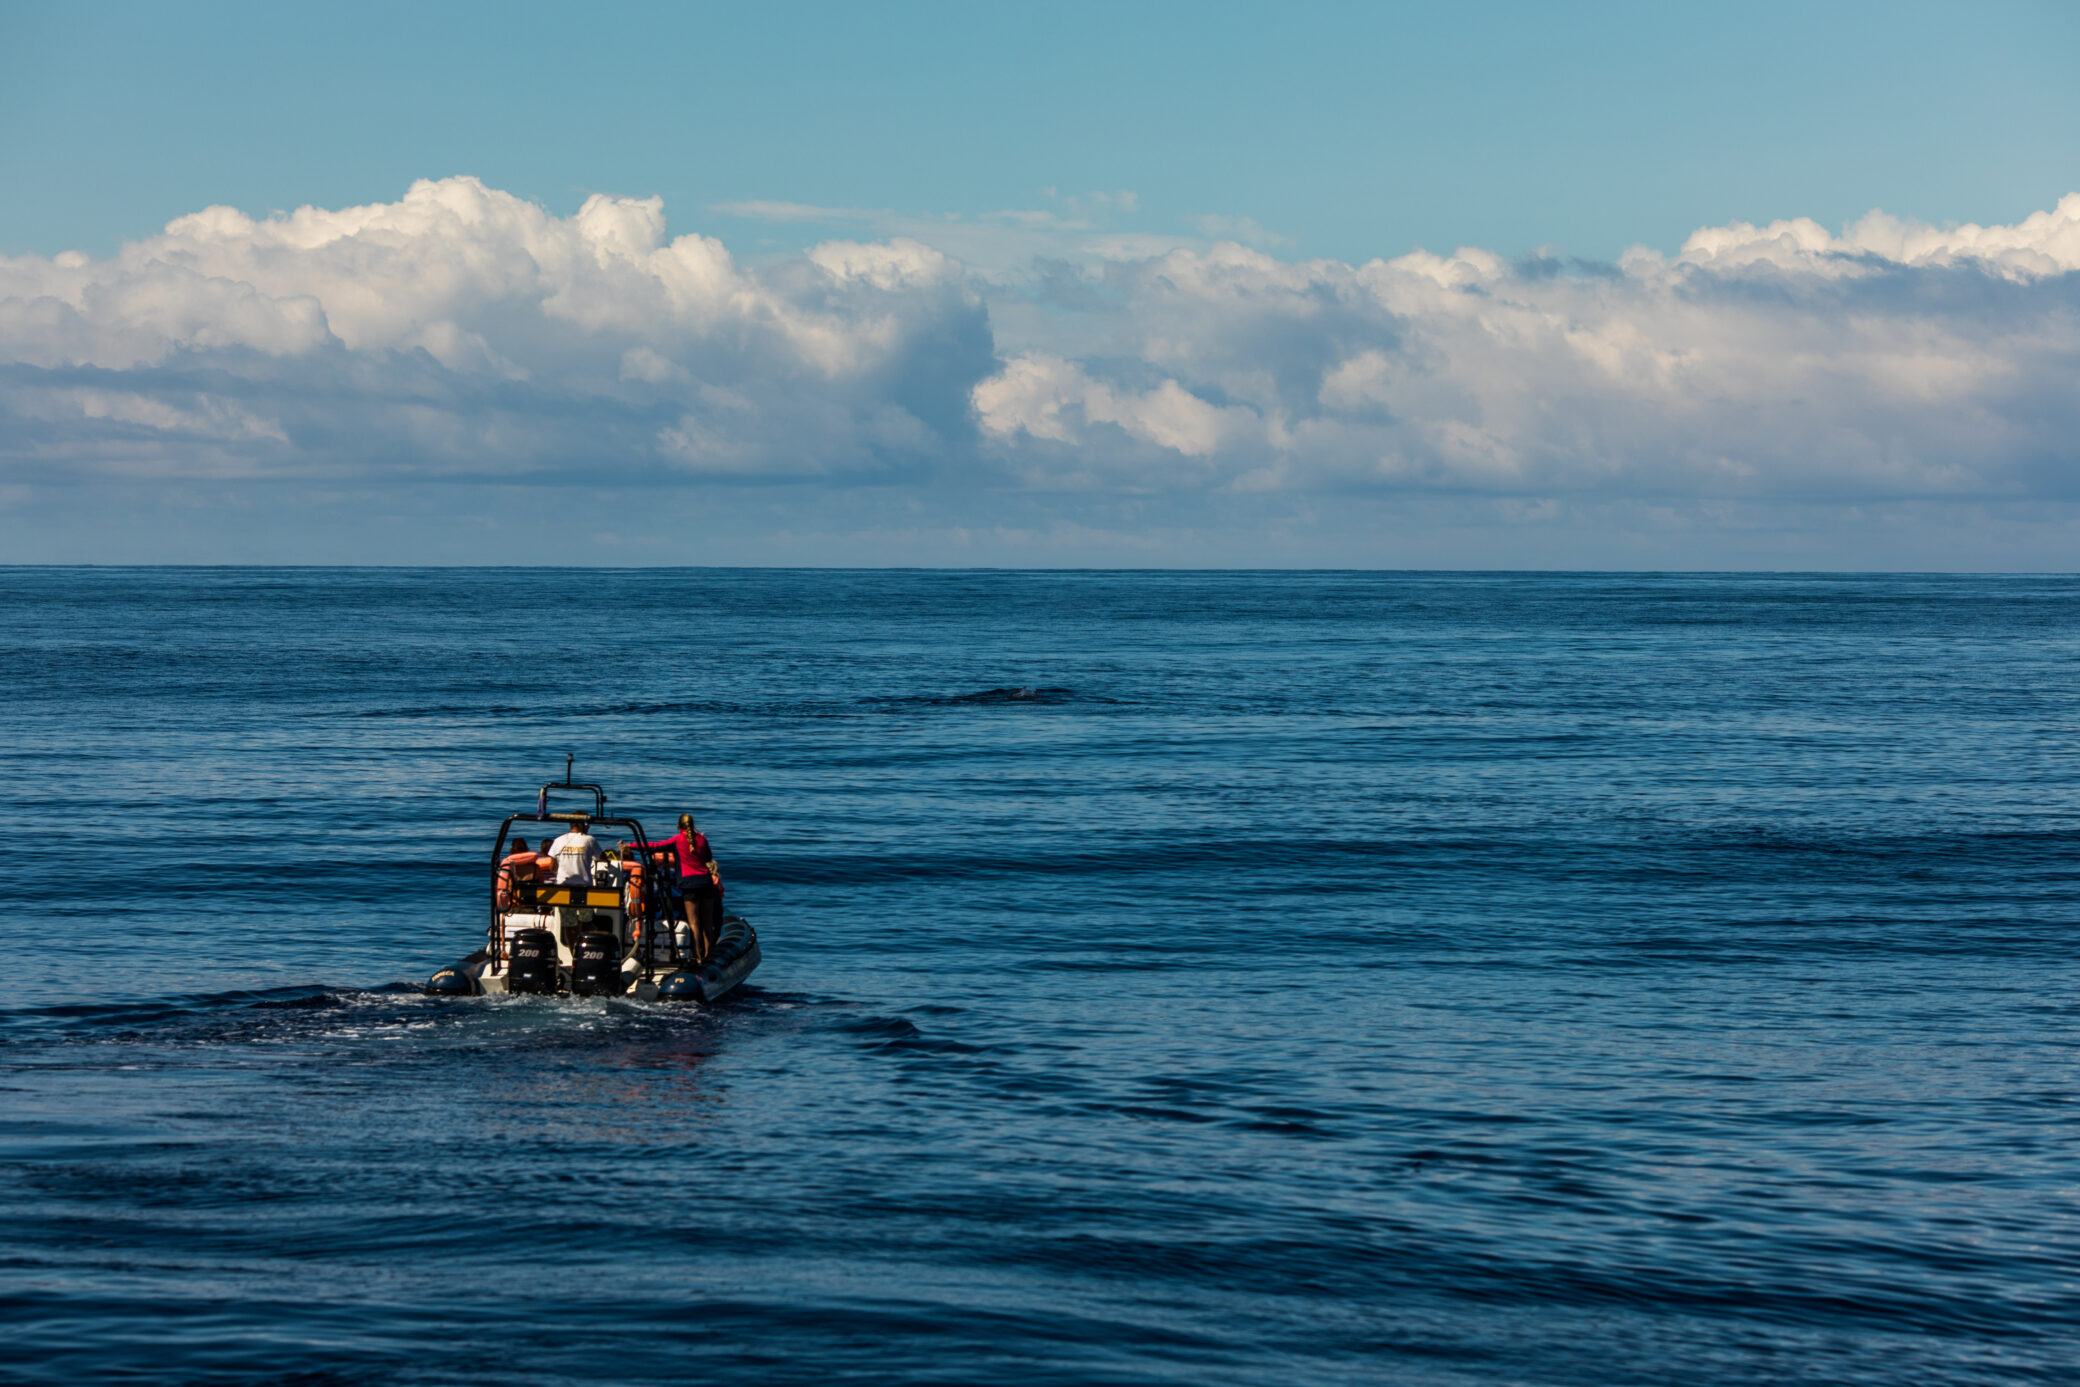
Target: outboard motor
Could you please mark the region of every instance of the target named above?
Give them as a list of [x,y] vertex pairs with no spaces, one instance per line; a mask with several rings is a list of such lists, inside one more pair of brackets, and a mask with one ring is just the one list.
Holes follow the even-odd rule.
[[618,995],[625,989],[621,973],[619,943],[614,933],[588,932],[581,937],[575,950],[572,974],[572,992],[579,996]]
[[507,980],[508,992],[541,995],[554,994],[558,989],[556,939],[547,929],[525,929],[515,932],[510,941]]
[[424,993],[429,996],[473,996],[479,990],[475,982],[460,965],[444,968],[433,974],[424,986]]

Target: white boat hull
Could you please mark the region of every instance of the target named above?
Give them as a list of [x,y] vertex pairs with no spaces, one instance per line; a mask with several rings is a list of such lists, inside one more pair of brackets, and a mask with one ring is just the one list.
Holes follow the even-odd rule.
[[[639,1001],[692,1001],[711,1004],[730,992],[755,970],[761,960],[756,933],[747,920],[734,916],[725,918],[709,961],[697,968],[659,937],[656,957],[646,961],[639,943],[620,962],[618,995],[611,986],[593,995],[616,995]],[[504,995],[512,992],[505,960],[481,950],[434,974],[425,987],[429,994],[449,996]],[[556,939],[557,963],[555,991],[535,994],[571,996],[574,959],[569,943]]]

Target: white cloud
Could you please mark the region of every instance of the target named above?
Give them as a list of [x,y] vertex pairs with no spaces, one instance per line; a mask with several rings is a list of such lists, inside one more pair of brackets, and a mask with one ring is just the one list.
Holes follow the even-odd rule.
[[987,287],[1030,289],[1035,261],[1059,261],[1090,268],[1121,260],[1143,259],[1211,239],[1236,239],[1258,243],[1256,236],[1278,239],[1247,219],[1199,218],[1200,236],[1128,230],[1117,223],[1140,214],[1139,197],[1129,190],[1064,195],[1052,188],[1044,190],[1049,206],[1001,209],[973,214],[928,215],[894,210],[827,206],[786,201],[750,200],[712,204],[711,211],[748,220],[815,228],[843,227],[881,238],[924,242],[958,261],[970,276]]
[[1193,224],[1203,237],[1213,240],[1226,240],[1260,248],[1273,248],[1290,246],[1295,243],[1293,238],[1265,227],[1250,217],[1236,217],[1217,214],[1205,214],[1193,219]]
[[1749,505],[1903,498],[2029,501],[2080,496],[2080,193],[2012,226],[1934,228],[1873,213],[1834,235],[1809,220],[1700,229],[1672,256],[1639,248],[1613,266],[1511,261],[1477,248],[1368,261],[1288,260],[1233,242],[1138,237],[1106,227],[1100,214],[1133,209],[1128,194],[1058,200],[1065,210],[890,225],[859,212],[879,240],[840,240],[748,267],[712,237],[670,234],[660,201],[596,196],[567,218],[467,178],[418,183],[398,202],[255,217],[209,207],[102,261],[75,254],[0,259],[0,481],[37,485],[95,475],[418,479],[582,475],[633,482],[707,479],[977,486],[1006,493],[1288,498],[1458,493],[1509,500],[1520,520],[1567,513],[1565,499]]
[[[929,456],[972,440],[967,392],[992,363],[985,309],[957,266],[923,244],[830,245],[764,273],[741,268],[719,241],[693,234],[668,239],[661,201],[594,196],[567,219],[467,177],[415,184],[400,202],[332,210],[309,207],[259,220],[220,206],[181,219],[103,262],[77,256],[0,258],[0,407],[42,422],[4,447],[17,458],[90,454],[93,439],[113,462],[156,457],[178,472],[189,427],[149,430],[135,410],[122,420],[74,407],[82,382],[108,393],[206,394],[261,422],[246,432],[255,471],[301,459],[342,467],[373,459],[438,471],[479,468],[508,472],[608,457],[629,469],[686,464],[690,420],[739,471],[877,474],[916,463],[888,456],[881,441],[896,435]],[[918,427],[892,430],[891,412],[911,414]],[[712,386],[741,403],[716,410]]]
[[889,213],[872,209],[830,207],[786,201],[764,200],[743,200],[712,205],[712,210],[727,216],[782,223],[873,222],[888,217]]
[[1109,270],[1103,282],[1117,302],[1080,345],[1057,334],[1046,362],[1017,357],[975,397],[993,435],[1103,448],[1103,438],[1080,426],[1112,375],[1146,393],[1151,372],[1222,416],[1220,431],[1187,434],[1203,485],[1300,490],[1367,488],[1710,497],[2016,497],[2080,494],[2080,406],[2070,385],[2080,364],[2080,206],[2078,194],[2013,227],[1926,228],[1872,214],[1836,238],[1810,222],[1702,229],[1672,258],[1637,250],[1616,266],[1517,265],[1479,249],[1353,264],[1285,261],[1236,245],[1183,249]]
[[1717,268],[1736,268],[1761,264],[1813,274],[1869,273],[1885,264],[1913,266],[1949,266],[1966,263],[2010,279],[2024,280],[2080,270],[2080,193],[2066,195],[2053,210],[2037,212],[2014,226],[1983,227],[1973,224],[1941,229],[1872,211],[1836,237],[1809,219],[1776,222],[1759,230],[1748,223],[1701,229],[1688,238],[1678,259],[1686,263]]
[[1248,410],[1219,408],[1185,391],[1175,380],[1165,380],[1150,390],[1136,392],[1095,381],[1075,364],[1040,353],[1016,357],[1000,374],[976,386],[974,397],[985,430],[1002,438],[1020,435],[1071,445],[1083,444],[1091,435],[1090,425],[1114,425],[1128,438],[1190,457],[1206,457],[1216,451],[1232,428],[1249,428],[1256,420]]

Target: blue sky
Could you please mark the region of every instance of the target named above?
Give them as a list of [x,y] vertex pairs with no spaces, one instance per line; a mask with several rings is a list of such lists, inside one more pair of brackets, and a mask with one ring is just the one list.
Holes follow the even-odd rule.
[[0,6],[0,542],[19,559],[494,559],[541,544],[553,512],[580,561],[1500,564],[2071,568],[2080,472],[2067,426],[2077,276],[2059,200],[2080,187],[2080,6],[1244,5],[965,6]]
[[[593,192],[662,196],[678,217],[754,200],[935,214],[1050,206],[1050,196],[1133,191],[1146,230],[1186,232],[1198,216],[1244,218],[1287,238],[1294,253],[1358,259],[1475,244],[1513,255],[1544,245],[1606,259],[1637,242],[1672,249],[1697,225],[1806,216],[1834,226],[1875,207],[1928,221],[2012,221],[2080,185],[2080,6],[2058,3],[1916,4],[1880,4],[1044,5],[355,5],[6,5],[0,71],[5,186],[0,249],[104,252],[210,202],[264,210],[389,200],[416,178],[464,173],[567,212]],[[813,240],[815,231],[706,215],[703,227],[735,243]]]

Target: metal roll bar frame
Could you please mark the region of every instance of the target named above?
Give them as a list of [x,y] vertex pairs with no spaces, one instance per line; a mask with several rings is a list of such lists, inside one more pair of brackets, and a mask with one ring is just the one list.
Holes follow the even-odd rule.
[[[505,844],[514,825],[521,822],[568,825],[581,817],[590,824],[628,829],[634,846],[633,851],[642,855],[646,868],[642,875],[642,900],[645,923],[641,944],[642,981],[649,982],[654,978],[657,926],[669,901],[661,871],[651,870],[647,852],[641,845],[651,840],[634,817],[609,817],[606,811],[606,794],[600,784],[570,780],[571,758],[567,756],[566,777],[563,781],[544,783],[538,796],[538,806],[535,812],[509,815],[502,821],[491,859],[489,945],[490,956],[502,964],[506,961],[504,933],[498,899],[499,874],[505,855]],[[547,803],[550,791],[588,792],[593,796],[595,812],[548,810]]]

